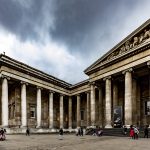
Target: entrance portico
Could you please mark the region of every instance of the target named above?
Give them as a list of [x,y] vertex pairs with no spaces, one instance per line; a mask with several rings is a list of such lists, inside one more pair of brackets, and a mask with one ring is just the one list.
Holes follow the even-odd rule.
[[[2,127],[14,128],[22,129],[28,126],[35,129],[40,130],[45,129],[49,132],[56,131],[60,128],[70,131],[80,127],[99,127],[106,128],[121,127],[123,124],[128,126],[132,125],[142,126],[150,123],[150,54],[150,20],[149,20],[132,33],[126,38],[118,44],[102,57],[86,69],[85,72],[90,78],[74,85],[70,84],[20,62],[2,54],[0,56],[1,67],[0,69],[1,83],[0,90],[1,88],[0,97],[1,95],[0,108],[1,115],[0,118],[0,123]],[[134,40],[138,38],[138,41]]]

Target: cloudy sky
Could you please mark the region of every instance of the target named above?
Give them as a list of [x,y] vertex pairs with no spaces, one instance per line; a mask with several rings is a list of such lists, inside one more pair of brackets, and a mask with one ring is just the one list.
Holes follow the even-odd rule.
[[11,57],[63,80],[73,84],[88,78],[83,71],[90,65],[124,38],[131,32],[143,23],[150,18],[150,0],[0,0],[0,53],[4,52]]

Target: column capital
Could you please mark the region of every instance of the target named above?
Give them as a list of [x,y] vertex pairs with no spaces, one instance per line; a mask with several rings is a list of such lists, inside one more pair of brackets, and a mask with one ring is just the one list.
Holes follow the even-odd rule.
[[64,96],[63,97],[66,95],[61,93],[60,92],[60,96]]
[[19,82],[22,84],[24,84],[28,85],[28,83],[24,81]]
[[84,92],[87,94],[90,94],[90,90]]
[[129,68],[127,69],[123,71],[122,70],[122,74],[125,74],[127,72],[131,72],[129,73],[133,72],[133,68]]
[[10,77],[9,77],[5,75],[1,74],[1,77],[2,79],[7,78],[5,79],[10,80]]
[[106,76],[108,77],[104,77],[103,79],[105,82],[108,78],[109,81],[111,78],[111,76]]
[[79,93],[74,96],[81,96],[81,93]]
[[37,89],[43,90],[43,88],[39,86],[37,86]]
[[55,93],[55,91],[49,90],[49,93]]
[[89,86],[93,85],[94,86],[95,85],[95,81],[91,82],[88,83]]

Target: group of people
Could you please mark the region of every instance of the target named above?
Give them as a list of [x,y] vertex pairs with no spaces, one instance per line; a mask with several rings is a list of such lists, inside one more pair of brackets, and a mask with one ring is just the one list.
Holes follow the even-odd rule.
[[6,139],[6,129],[1,128],[0,131],[0,140],[3,141]]
[[[130,137],[133,139],[138,139],[139,135],[138,137],[139,134],[139,132],[138,128],[132,125],[130,127]],[[145,137],[148,138],[148,134],[149,130],[148,132],[148,126],[146,125],[144,129],[144,139]]]
[[83,136],[83,128],[81,127],[77,129],[76,130],[76,136]]
[[130,128],[130,137],[133,139],[138,139],[139,130],[138,129],[136,126],[131,125]]

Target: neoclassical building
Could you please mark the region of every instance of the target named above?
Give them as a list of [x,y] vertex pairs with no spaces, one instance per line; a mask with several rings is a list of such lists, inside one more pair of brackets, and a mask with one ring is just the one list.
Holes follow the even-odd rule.
[[3,127],[7,127],[10,132],[23,132],[26,126],[28,126],[37,132],[51,132],[56,130],[54,129],[62,128],[69,130],[74,129],[81,126],[85,127],[92,126],[98,126],[104,128],[111,128],[123,125],[132,125],[130,124],[141,125],[150,124],[150,20],[148,20],[104,55],[90,66],[84,71],[89,77],[89,79],[74,85],[68,83],[34,68],[7,56],[3,54],[0,55],[0,77],[1,75],[0,94],[1,98],[0,105],[0,125]]

